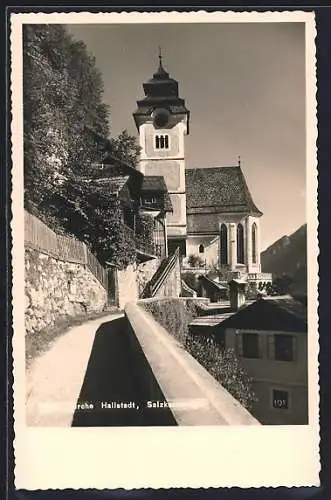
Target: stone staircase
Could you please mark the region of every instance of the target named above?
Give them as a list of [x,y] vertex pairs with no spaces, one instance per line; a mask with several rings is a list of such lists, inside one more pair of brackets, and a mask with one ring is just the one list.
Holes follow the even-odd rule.
[[179,257],[179,246],[172,255],[167,257],[162,260],[160,266],[145,287],[144,292],[143,290],[142,298],[150,298],[156,296],[159,289],[165,281],[174,268]]

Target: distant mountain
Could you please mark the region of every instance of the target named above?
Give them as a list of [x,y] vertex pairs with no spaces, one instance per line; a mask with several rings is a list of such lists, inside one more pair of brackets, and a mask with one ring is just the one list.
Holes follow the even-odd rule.
[[294,295],[307,295],[307,289],[307,225],[304,224],[290,236],[284,236],[278,240],[261,253],[261,266],[263,272],[271,272],[275,281],[285,283],[288,288],[288,292]]

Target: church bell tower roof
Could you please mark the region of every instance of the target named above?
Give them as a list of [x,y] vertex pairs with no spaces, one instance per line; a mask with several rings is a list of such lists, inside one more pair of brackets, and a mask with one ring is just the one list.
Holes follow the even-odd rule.
[[171,114],[182,115],[186,115],[189,120],[189,111],[185,106],[185,100],[179,97],[178,83],[175,79],[171,78],[169,73],[166,70],[163,65],[161,50],[159,47],[159,65],[157,70],[153,75],[153,77],[143,83],[143,88],[145,96],[144,98],[137,101],[137,108],[133,115],[137,128],[139,128],[139,124],[143,118],[151,115],[156,108],[166,108]]

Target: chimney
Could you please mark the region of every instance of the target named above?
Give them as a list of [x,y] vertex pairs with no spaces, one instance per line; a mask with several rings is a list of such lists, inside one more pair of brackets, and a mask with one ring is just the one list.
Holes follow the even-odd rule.
[[233,311],[238,311],[245,303],[246,298],[245,296],[247,284],[247,282],[243,280],[237,279],[233,279],[227,284],[229,284],[230,298],[230,306]]

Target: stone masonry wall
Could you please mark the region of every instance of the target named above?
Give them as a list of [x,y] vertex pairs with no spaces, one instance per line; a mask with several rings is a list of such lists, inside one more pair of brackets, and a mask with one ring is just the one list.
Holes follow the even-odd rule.
[[126,303],[132,301],[136,301],[138,298],[138,287],[136,279],[136,266],[130,264],[128,267],[122,270],[117,270],[117,304],[120,309],[123,309]]
[[151,279],[156,272],[162,261],[163,260],[158,258],[156,259],[150,260],[140,264],[137,268],[137,278],[136,276],[138,287],[139,297],[141,297],[146,285]]
[[25,315],[26,333],[38,332],[48,326],[52,326],[60,319],[64,317],[73,317],[84,313],[101,312],[107,304],[107,292],[99,282],[84,265],[62,261],[33,249],[26,248],[25,253]]
[[155,273],[161,263],[161,259],[155,258],[138,265],[129,265],[126,269],[117,271],[117,300],[119,308],[123,309],[126,303],[132,301],[136,301],[141,295],[147,283]]

